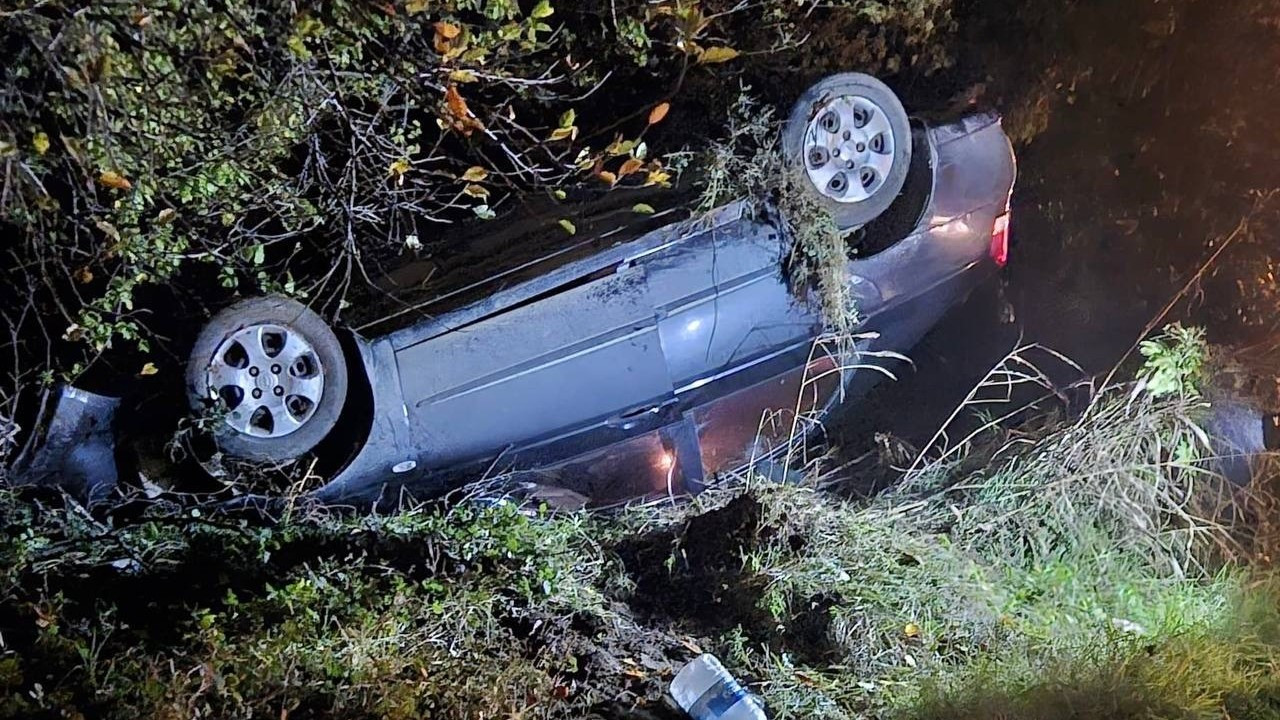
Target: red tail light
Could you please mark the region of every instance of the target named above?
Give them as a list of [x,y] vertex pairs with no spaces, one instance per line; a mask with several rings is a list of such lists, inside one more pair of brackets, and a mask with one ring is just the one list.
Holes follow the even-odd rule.
[[989,252],[992,259],[1001,269],[1007,265],[1009,257],[1009,225],[1010,215],[1008,211],[996,218],[993,227]]

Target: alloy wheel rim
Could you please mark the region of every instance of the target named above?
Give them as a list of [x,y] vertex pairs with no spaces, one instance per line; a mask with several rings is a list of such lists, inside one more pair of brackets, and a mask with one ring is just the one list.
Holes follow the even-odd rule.
[[875,195],[885,184],[893,166],[896,142],[888,115],[880,105],[868,98],[856,95],[843,95],[830,98],[819,107],[806,128],[803,150],[804,167],[811,183],[822,195],[837,202],[851,204],[866,201]]
[[206,373],[206,388],[210,399],[221,400],[226,410],[223,422],[239,433],[258,438],[280,438],[297,431],[314,415],[324,392],[323,367],[315,348],[302,334],[280,325],[260,324],[243,328],[227,336],[216,349]]

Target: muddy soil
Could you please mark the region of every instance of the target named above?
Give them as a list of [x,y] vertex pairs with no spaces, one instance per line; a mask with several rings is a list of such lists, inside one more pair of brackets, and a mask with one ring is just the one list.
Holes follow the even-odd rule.
[[647,625],[692,637],[716,636],[737,629],[753,641],[804,663],[819,665],[840,653],[831,634],[831,609],[839,598],[823,595],[809,598],[788,617],[785,627],[768,611],[766,593],[775,579],[751,569],[746,556],[769,545],[785,545],[795,554],[803,551],[809,539],[796,535],[783,536],[781,528],[766,519],[763,506],[754,495],[740,495],[723,506],[692,517],[685,523],[633,537],[614,547],[635,587],[625,599],[632,613]]

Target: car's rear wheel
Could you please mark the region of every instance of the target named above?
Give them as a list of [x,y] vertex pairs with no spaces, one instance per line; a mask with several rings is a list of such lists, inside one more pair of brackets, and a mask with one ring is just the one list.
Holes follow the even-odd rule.
[[187,380],[192,401],[198,410],[209,411],[214,416],[213,433],[220,449],[233,456],[257,461],[283,461],[297,458],[317,446],[336,425],[347,395],[347,367],[337,336],[318,315],[296,301],[278,296],[243,299],[215,315],[198,336],[188,365]]
[[896,95],[881,81],[862,73],[845,73],[828,77],[813,86],[796,102],[783,130],[783,147],[788,167],[801,191],[809,193],[827,209],[842,230],[851,230],[871,221],[887,210],[902,190],[910,167],[912,140],[908,115]]

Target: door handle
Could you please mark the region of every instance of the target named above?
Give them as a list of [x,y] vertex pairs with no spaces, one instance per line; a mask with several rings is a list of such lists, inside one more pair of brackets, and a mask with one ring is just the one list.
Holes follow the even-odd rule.
[[633,429],[647,420],[660,414],[663,409],[676,401],[673,397],[661,403],[643,406],[629,410],[614,416],[605,421],[606,426],[626,430]]

